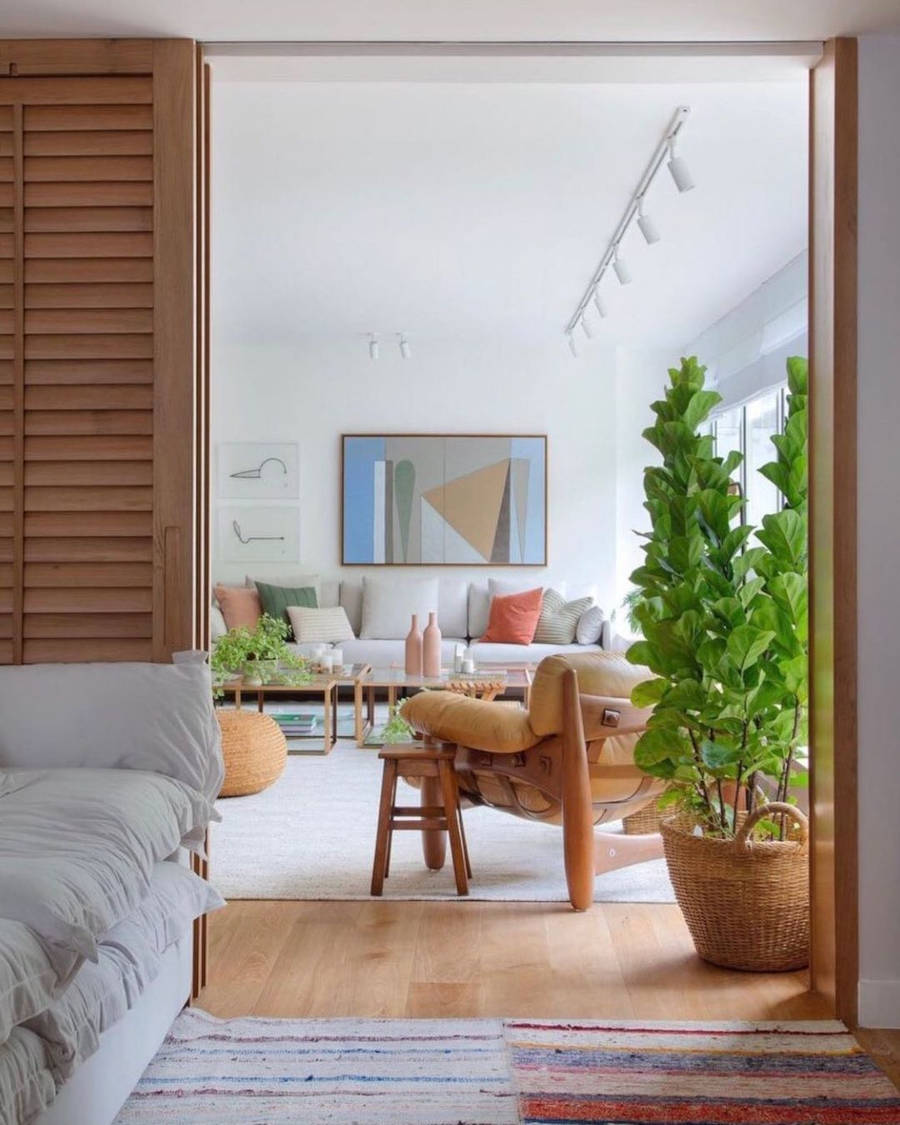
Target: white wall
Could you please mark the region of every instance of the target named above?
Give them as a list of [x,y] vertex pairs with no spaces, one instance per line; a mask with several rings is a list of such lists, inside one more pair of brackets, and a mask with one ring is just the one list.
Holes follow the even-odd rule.
[[860,820],[860,1021],[863,1025],[900,1027],[900,740],[898,718],[900,607],[897,578],[900,567],[900,491],[898,484],[897,448],[900,411],[900,223],[898,216],[900,185],[900,37],[873,37],[860,39],[859,100],[858,485],[859,800]]
[[[663,396],[668,380],[668,368],[678,364],[678,358],[670,352],[618,348],[616,356],[616,406],[617,410],[616,501],[617,548],[616,555],[616,601],[618,606],[631,587],[629,576],[643,561],[642,540],[634,533],[648,531],[650,527],[649,515],[644,509],[643,469],[660,459],[653,447],[641,436],[644,429],[653,424],[654,416],[649,405]],[[624,634],[629,631],[621,608],[617,615],[617,631]]]
[[[300,443],[301,511],[301,553],[296,567],[334,576],[340,572],[340,435],[355,432],[547,432],[549,469],[549,565],[546,571],[512,567],[511,575],[547,584],[555,576],[566,579],[569,591],[596,584],[602,605],[610,608],[615,591],[616,533],[615,367],[612,352],[595,346],[575,361],[560,339],[545,347],[501,342],[473,345],[413,341],[413,357],[405,362],[387,341],[377,362],[369,360],[365,338],[309,341],[306,345],[265,343],[250,345],[229,342],[222,327],[213,347],[212,450],[222,441],[296,441]],[[212,575],[219,580],[242,583],[247,566],[215,562]],[[455,569],[456,574],[482,580],[503,568]],[[254,573],[285,573],[285,564],[253,564]],[[354,566],[347,571],[357,577],[368,569]]]

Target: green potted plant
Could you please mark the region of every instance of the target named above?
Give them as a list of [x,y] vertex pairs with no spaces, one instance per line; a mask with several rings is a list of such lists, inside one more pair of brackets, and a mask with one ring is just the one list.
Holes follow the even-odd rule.
[[[807,646],[807,369],[805,359],[788,361],[789,411],[785,433],[774,437],[777,459],[762,470],[784,495],[783,509],[763,518],[761,530],[740,521],[743,499],[735,493],[731,479],[742,455],[713,456],[713,438],[698,431],[721,397],[704,386],[705,369],[692,356],[670,371],[670,388],[652,408],[657,420],[643,435],[662,455],[662,464],[645,469],[644,486],[652,530],[644,538],[645,563],[630,576],[638,591],[632,610],[644,638],[628,648],[628,660],[648,667],[654,676],[636,687],[633,702],[655,709],[634,753],[638,766],[669,783],[659,805],[668,812],[661,823],[666,856],[678,899],[699,953],[708,960],[735,967],[764,970],[797,968],[808,961],[808,854],[805,817],[788,802],[798,748],[805,744],[808,691]],[[767,804],[761,783],[766,779],[776,799]]]
[[291,653],[287,646],[289,631],[287,623],[262,613],[254,630],[243,627],[233,628],[218,640],[210,658],[214,682],[221,683],[238,675],[242,675],[247,686],[258,686],[265,682],[304,683],[310,679],[307,660]]
[[387,723],[382,727],[377,736],[379,741],[386,745],[410,743],[416,739],[415,730],[402,714],[401,705],[394,704],[389,706]]

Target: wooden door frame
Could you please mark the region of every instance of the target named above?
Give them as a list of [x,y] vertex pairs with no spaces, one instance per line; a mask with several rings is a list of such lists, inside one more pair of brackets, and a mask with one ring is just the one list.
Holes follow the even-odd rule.
[[820,62],[810,73],[809,224],[810,482],[810,726],[812,850],[811,857],[812,988],[830,1000],[838,1017],[853,1027],[857,1024],[859,964],[857,746],[857,306],[858,55],[856,38],[829,39]]

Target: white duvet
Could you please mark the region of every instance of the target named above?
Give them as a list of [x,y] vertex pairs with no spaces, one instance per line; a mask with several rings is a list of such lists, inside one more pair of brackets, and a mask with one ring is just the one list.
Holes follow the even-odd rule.
[[29,925],[43,940],[95,961],[97,939],[134,910],[147,893],[154,864],[172,854],[183,844],[194,847],[214,813],[209,800],[185,784],[156,773],[135,770],[78,768],[66,769],[0,771],[0,916]]

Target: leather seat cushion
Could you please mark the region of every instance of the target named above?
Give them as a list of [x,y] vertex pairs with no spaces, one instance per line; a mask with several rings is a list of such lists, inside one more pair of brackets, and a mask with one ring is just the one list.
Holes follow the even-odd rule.
[[629,700],[633,687],[652,676],[648,669],[630,664],[621,653],[603,651],[545,657],[535,673],[531,691],[530,722],[535,732],[542,737],[561,733],[565,727],[564,716],[563,679],[567,671],[575,669],[580,693]]
[[424,691],[407,700],[403,706],[403,715],[417,731],[441,740],[496,753],[516,753],[528,749],[541,740],[531,728],[527,713],[519,708],[470,698],[448,691]]

